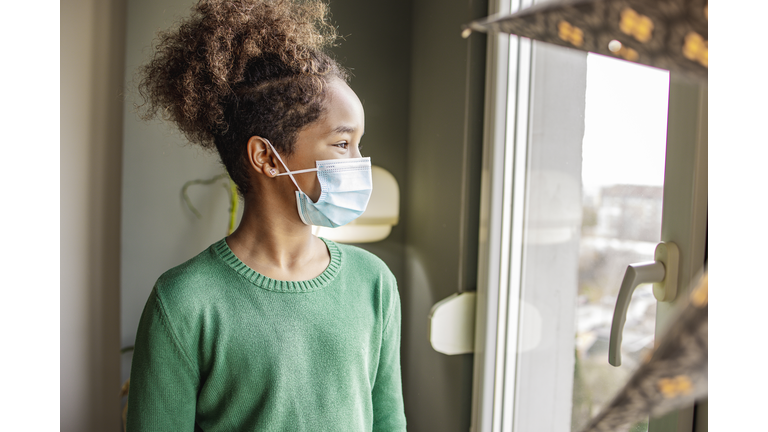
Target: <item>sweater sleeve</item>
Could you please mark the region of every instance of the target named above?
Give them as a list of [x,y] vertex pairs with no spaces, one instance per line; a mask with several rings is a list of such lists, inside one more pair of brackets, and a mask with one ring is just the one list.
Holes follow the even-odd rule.
[[399,297],[395,288],[392,308],[390,317],[384,329],[379,362],[377,373],[372,393],[373,411],[373,431],[406,431],[406,423],[403,400],[400,355],[401,329],[401,309]]
[[137,333],[131,371],[131,382],[128,401],[127,422],[127,432],[140,431],[144,432],[159,431],[194,431],[199,374],[192,365],[191,359],[181,347],[155,287],[150,295],[141,317]]

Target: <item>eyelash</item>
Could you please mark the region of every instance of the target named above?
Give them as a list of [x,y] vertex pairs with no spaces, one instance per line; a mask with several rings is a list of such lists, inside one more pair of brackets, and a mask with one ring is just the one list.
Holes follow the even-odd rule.
[[[336,146],[345,150],[348,148],[349,144],[349,143],[345,141],[343,142],[342,142],[334,144],[334,146]],[[359,142],[358,147],[358,151],[362,153],[363,148],[363,144]]]

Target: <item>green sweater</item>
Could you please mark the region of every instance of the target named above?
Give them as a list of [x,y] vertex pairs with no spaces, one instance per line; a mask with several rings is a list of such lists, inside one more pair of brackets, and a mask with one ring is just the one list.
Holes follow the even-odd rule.
[[140,320],[132,364],[127,423],[127,431],[223,431],[405,431],[399,351],[401,310],[395,278],[380,259],[361,249],[324,240],[331,254],[330,266],[314,279],[297,282],[273,280],[256,272],[237,259],[223,239],[194,258],[162,275],[151,293]]

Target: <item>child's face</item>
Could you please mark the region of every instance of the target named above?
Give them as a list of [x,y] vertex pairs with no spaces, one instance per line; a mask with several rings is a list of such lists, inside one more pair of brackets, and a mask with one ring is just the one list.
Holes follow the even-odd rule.
[[[361,158],[360,142],[364,132],[364,111],[360,100],[347,84],[339,80],[334,80],[329,85],[329,90],[325,113],[316,121],[300,131],[292,155],[284,161],[292,171],[316,167],[315,162],[321,160],[353,158]],[[301,189],[315,202],[319,199],[321,188],[316,173],[312,172],[304,174],[294,175]]]

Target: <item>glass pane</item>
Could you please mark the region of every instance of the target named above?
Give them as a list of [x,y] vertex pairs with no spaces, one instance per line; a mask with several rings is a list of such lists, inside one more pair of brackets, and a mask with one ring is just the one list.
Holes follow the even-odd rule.
[[[579,252],[574,379],[571,430],[578,431],[608,403],[629,378],[653,343],[656,303],[649,284],[638,287],[631,301],[623,334],[621,367],[613,367],[607,361],[611,322],[619,287],[628,264],[651,260],[660,237],[666,132],[667,102],[669,87],[668,72],[590,53],[587,60],[587,78],[584,139],[582,150],[582,192],[583,210]],[[647,431],[647,422],[633,426],[632,431]]]

